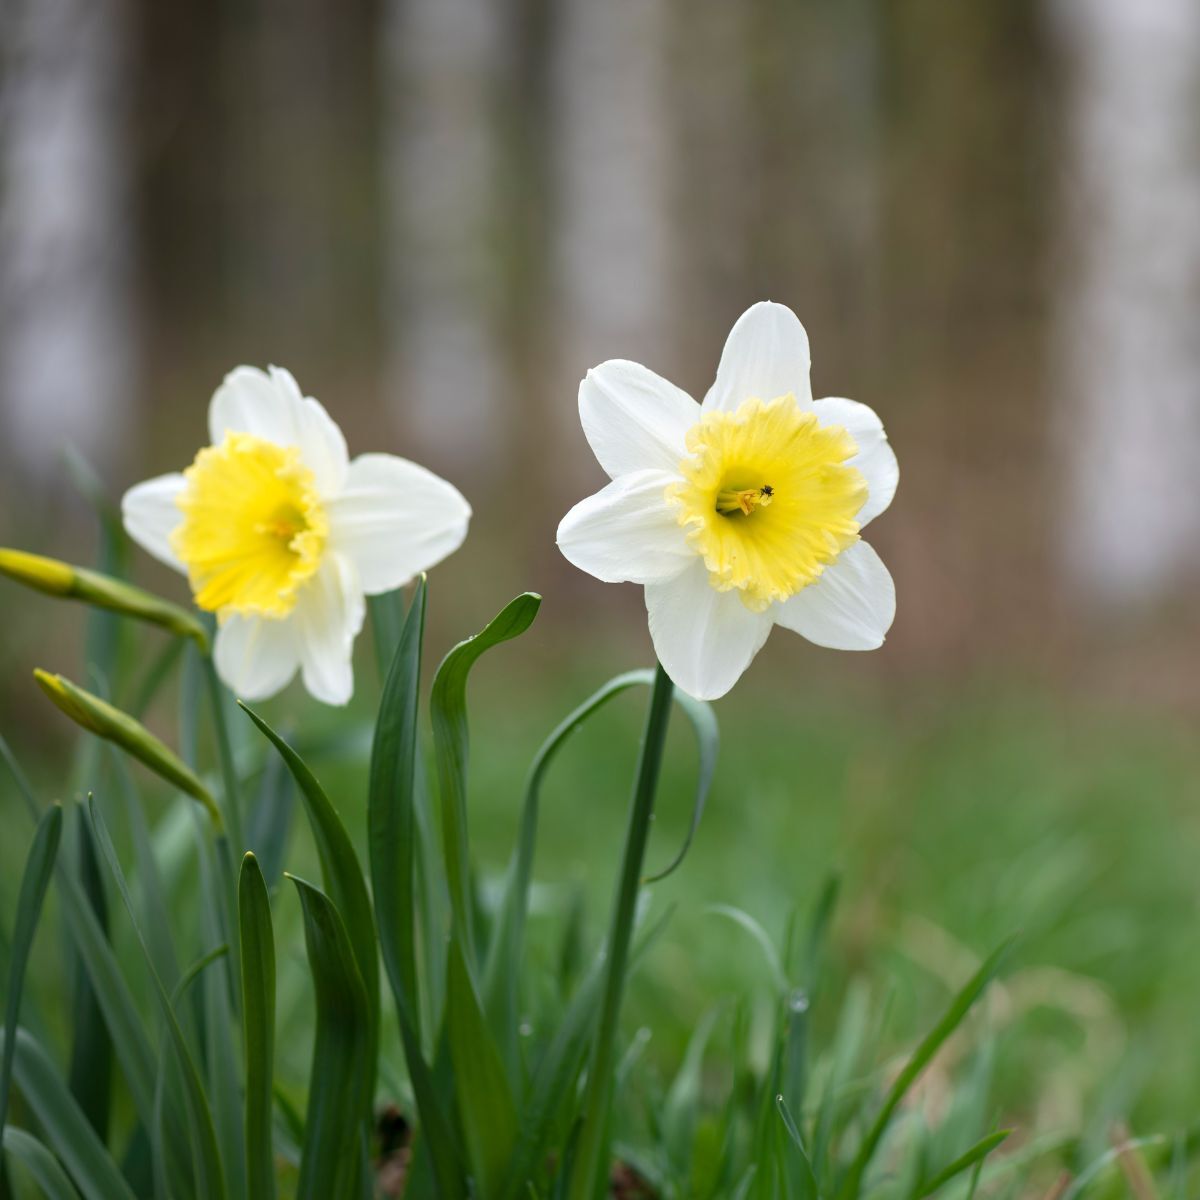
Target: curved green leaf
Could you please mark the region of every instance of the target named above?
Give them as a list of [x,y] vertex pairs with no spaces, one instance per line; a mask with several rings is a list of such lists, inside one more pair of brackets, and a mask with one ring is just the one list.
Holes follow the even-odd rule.
[[171,1003],[170,996],[157,972],[139,924],[129,888],[107,829],[93,798],[89,798],[89,810],[97,842],[112,872],[146,961],[164,1021],[181,1068],[190,1125],[196,1142],[194,1159],[199,1195],[217,1200],[224,1200],[227,1194],[212,1113],[193,1058]]
[[[538,1064],[520,1113],[518,1138],[511,1157],[504,1200],[526,1200],[533,1175],[550,1150],[548,1140],[554,1119],[573,1094],[576,1080],[583,1065],[589,1039],[595,1026],[601,1004],[605,957],[602,951],[593,961],[571,1000],[550,1044]],[[638,935],[628,963],[631,976],[650,947],[666,927],[674,910],[669,908],[646,930]]]
[[369,854],[379,938],[385,967],[398,1006],[403,1008],[419,1039],[420,1026],[415,947],[414,900],[414,795],[417,746],[420,662],[426,604],[426,584],[423,576],[419,581],[401,631],[383,691],[376,723],[370,762],[368,801]]
[[3,1145],[6,1154],[20,1163],[33,1178],[48,1200],[79,1200],[79,1194],[56,1157],[40,1142],[26,1131],[13,1127],[6,1127],[3,1132]]
[[683,844],[676,855],[665,868],[646,877],[645,883],[659,882],[674,872],[683,862],[691,846],[700,823],[715,770],[719,746],[719,731],[716,717],[711,705],[675,689],[674,698],[685,714],[696,735],[699,755],[698,777],[692,815]]
[[919,1198],[928,1197],[960,1174],[982,1163],[984,1159],[1010,1135],[1011,1130],[999,1130],[982,1139],[962,1155],[954,1160],[931,1178],[921,1183],[915,1195]]
[[293,748],[255,712],[242,702],[240,706],[279,752],[299,788],[316,844],[325,886],[333,903],[344,922],[365,991],[367,1007],[366,1017],[369,1045],[370,1081],[365,1093],[368,1103],[373,1094],[380,1014],[378,950],[371,900],[357,855],[343,823],[317,779]]
[[540,608],[541,596],[526,592],[513,600],[479,633],[458,644],[445,657],[437,670],[432,687],[430,710],[441,803],[444,851],[454,926],[460,937],[467,962],[473,966],[476,960],[472,915],[472,904],[466,810],[468,746],[468,728],[466,710],[466,683],[473,664],[490,648],[517,637],[528,629]]
[[372,1070],[367,998],[347,929],[333,902],[319,888],[288,874],[297,889],[302,907],[307,953],[316,996],[316,1029],[297,1200],[328,1200],[354,1196],[360,1179],[360,1156],[366,1133],[367,1094]]
[[942,1017],[920,1044],[893,1084],[878,1115],[865,1136],[837,1194],[839,1200],[849,1200],[858,1195],[863,1174],[880,1141],[897,1106],[942,1045],[964,1019],[972,1006],[996,973],[1015,940],[1015,936],[1007,939],[987,958],[963,988],[959,991]]
[[15,1076],[23,1096],[44,1130],[54,1150],[88,1200],[134,1200],[134,1195],[118,1168],[63,1082],[58,1069],[35,1039],[25,1030],[18,1028],[13,1042],[15,1046]]
[[458,939],[451,937],[447,985],[447,1033],[455,1076],[455,1091],[475,1183],[475,1193],[483,1200],[495,1200],[500,1194],[517,1137],[517,1120],[514,1102],[499,1053],[485,1018]]
[[245,1142],[247,1193],[249,1200],[272,1200],[276,1192],[272,1143],[272,1095],[275,1005],[275,955],[270,904],[265,880],[254,855],[248,852],[244,857],[239,879],[239,908],[241,935],[243,1007],[243,1039],[245,1058]]
[[[508,872],[484,975],[484,995],[493,1026],[511,1063],[515,1055],[515,1037],[505,1032],[516,1029],[518,964],[521,960],[539,818],[541,786],[549,767],[572,734],[613,699],[633,687],[653,685],[654,669],[637,669],[611,678],[559,723],[542,744],[534,758],[526,780],[518,838]],[[653,882],[663,879],[683,863],[702,816],[716,763],[719,736],[716,719],[711,706],[675,690],[674,695],[696,733],[700,757],[697,788],[690,826],[683,845],[668,867],[644,881]]]
[[[19,894],[12,942],[5,1013],[5,1028],[12,1031],[18,1027],[23,986],[28,959],[51,875],[55,866],[62,827],[62,808],[56,804],[48,808],[38,824],[26,862]],[[0,1068],[0,1130],[6,1123],[16,1043],[12,1037],[5,1037],[2,1061]]]

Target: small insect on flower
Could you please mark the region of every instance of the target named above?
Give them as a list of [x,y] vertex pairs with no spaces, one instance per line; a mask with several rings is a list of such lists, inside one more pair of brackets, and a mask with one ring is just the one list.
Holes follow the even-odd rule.
[[694,697],[711,700],[728,692],[778,623],[819,645],[862,651],[880,646],[895,614],[894,584],[884,564],[859,533],[889,506],[897,487],[898,466],[878,416],[865,405],[841,398],[812,399],[808,335],[794,313],[783,305],[763,302],[743,313],[728,337],[713,385],[702,404],[638,363],[611,359],[590,371],[579,387],[579,409],[585,436],[611,483],[570,510],[558,528],[558,546],[572,564],[604,581],[643,583],[652,639],[660,662],[676,684]]
[[222,680],[245,700],[263,699],[282,689],[299,669],[308,692],[328,704],[346,704],[353,691],[351,648],[364,620],[364,596],[394,590],[454,552],[464,540],[472,510],[457,488],[415,463],[387,454],[363,454],[350,462],[343,434],[317,400],[303,396],[291,373],[274,366],[267,372],[242,365],[229,374],[213,396],[209,410],[210,444],[184,472],[153,478],[127,491],[121,509],[128,534],[152,555],[187,576],[198,608],[216,613],[218,625],[213,657]]

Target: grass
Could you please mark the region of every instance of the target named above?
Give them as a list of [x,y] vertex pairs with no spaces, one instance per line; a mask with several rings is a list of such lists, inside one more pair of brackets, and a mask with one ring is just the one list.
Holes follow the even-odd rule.
[[[743,1036],[747,1055],[766,1061],[762,1014],[770,1007],[771,973],[760,944],[715,908],[733,905],[761,923],[773,945],[781,945],[796,909],[809,910],[832,870],[842,877],[842,898],[832,930],[829,979],[813,1008],[814,1038],[835,1044],[852,995],[864,995],[882,1055],[909,1051],[985,953],[1018,928],[1021,942],[990,1019],[998,1035],[987,1116],[1017,1127],[1014,1144],[1064,1132],[1084,1135],[1083,1162],[1104,1152],[1114,1120],[1139,1133],[1183,1128],[1200,1106],[1200,1086],[1192,1069],[1200,1043],[1193,1012],[1200,993],[1200,961],[1194,953],[1200,752],[1182,721],[1099,709],[1036,687],[925,688],[903,711],[884,699],[833,687],[800,694],[766,671],[720,707],[722,748],[710,803],[690,854],[679,871],[653,888],[653,909],[672,916],[631,987],[623,1024],[639,1055],[630,1065],[643,1096],[679,1094],[677,1067],[691,1061],[695,1088],[714,1097],[729,1080],[730,1048]],[[546,966],[557,966],[563,914],[581,904],[585,958],[601,934],[617,863],[645,695],[640,689],[615,702],[578,733],[553,766],[544,786],[531,946]],[[472,683],[469,803],[473,855],[486,881],[497,878],[512,848],[524,771],[542,736],[613,668],[576,660],[553,675],[483,666]],[[307,756],[364,852],[367,719],[377,693],[370,666],[360,662],[361,704],[306,728]],[[277,904],[280,1072],[302,1105],[312,1018],[299,908]],[[672,726],[649,868],[668,863],[686,834],[695,780],[693,735],[678,715]],[[29,986],[42,1024],[61,1031],[69,1020],[57,946],[44,937],[36,948]],[[166,861],[189,836],[180,800],[169,811],[151,802],[157,848]],[[0,845],[0,906],[12,913],[28,837]],[[316,862],[307,830],[296,824],[287,856],[288,870],[314,878]],[[194,896],[194,879],[185,871],[167,876],[179,924]],[[920,1091],[922,1105],[945,1103],[949,1077],[936,1064]],[[233,728],[237,745],[264,761],[263,744],[245,720]],[[297,698],[288,697],[264,709],[272,723],[287,725]],[[0,810],[16,824],[19,802],[2,779]],[[60,762],[32,763],[41,782],[62,778]],[[124,913],[113,911],[117,943],[130,942]]]

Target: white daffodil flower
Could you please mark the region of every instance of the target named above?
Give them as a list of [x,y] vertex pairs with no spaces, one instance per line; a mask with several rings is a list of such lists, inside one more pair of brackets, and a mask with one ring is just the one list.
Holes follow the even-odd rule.
[[232,371],[213,395],[209,410],[210,444],[185,471],[148,480],[130,489],[121,501],[124,524],[131,537],[155,557],[188,577],[196,605],[218,616],[214,658],[220,678],[239,696],[251,700],[266,698],[286,686],[299,668],[307,691],[326,704],[343,705],[353,695],[352,646],[364,620],[365,596],[394,590],[454,552],[464,540],[472,510],[457,488],[415,463],[388,454],[364,454],[350,461],[342,432],[317,400],[304,396],[289,371],[241,366]]
[[776,623],[830,649],[865,650],[881,645],[895,615],[893,579],[875,551],[859,538],[861,529],[889,506],[897,487],[898,467],[879,418],[868,406],[844,398],[812,399],[808,336],[792,310],[765,301],[744,312],[728,336],[713,385],[702,404],[640,364],[613,359],[588,372],[578,391],[581,422],[590,447],[612,482],[573,508],[560,523],[557,544],[570,562],[603,581],[643,584],[655,653],[675,684],[697,699],[723,696],[744,672]]

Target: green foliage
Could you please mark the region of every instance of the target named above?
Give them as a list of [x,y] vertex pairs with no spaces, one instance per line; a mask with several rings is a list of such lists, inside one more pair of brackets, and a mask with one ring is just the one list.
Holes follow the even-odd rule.
[[[420,579],[406,608],[398,595],[373,600],[384,679],[361,796],[321,766],[319,731],[294,732],[248,708],[245,729],[226,723],[227,698],[194,650],[184,674],[180,754],[140,723],[141,711],[167,683],[179,656],[165,652],[134,673],[117,651],[119,625],[106,610],[97,645],[113,677],[97,697],[52,678],[73,716],[116,747],[81,759],[80,782],[92,793],[71,854],[58,854],[59,834],[82,809],[43,807],[3,741],[0,750],[37,825],[8,939],[2,1114],[10,1184],[52,1197],[367,1200],[399,1164],[410,1200],[529,1200],[608,1195],[609,1170],[656,1200],[889,1200],[1007,1194],[1046,1158],[1077,1172],[1072,1196],[1109,1196],[1135,1154],[1185,1195],[1192,1141],[1147,1140],[1101,1150],[1081,1139],[1011,1150],[994,1126],[997,1041],[987,1015],[970,1016],[1001,966],[1007,943],[980,964],[953,971],[956,989],[927,1035],[898,1060],[892,996],[862,978],[847,983],[828,944],[840,888],[832,877],[776,937],[783,915],[709,902],[683,914],[725,945],[739,940],[737,988],[702,1011],[679,1055],[642,1054],[647,1038],[621,1018],[621,998],[673,914],[658,889],[689,853],[715,774],[718,733],[711,708],[656,687],[647,742],[672,765],[666,718],[676,704],[696,736],[676,854],[648,878],[642,864],[655,803],[657,763],[640,774],[641,845],[625,856],[608,944],[596,945],[577,892],[534,885],[543,793],[578,729],[623,712],[618,698],[655,682],[654,672],[627,672],[604,684],[550,732],[530,767],[519,806],[488,798],[517,824],[507,868],[495,886],[473,860],[467,700],[468,678],[493,670],[484,653],[525,633],[539,608],[536,595],[519,596],[478,634],[452,649],[436,672],[426,717],[420,688],[427,585]],[[65,946],[104,1025],[98,1059],[112,1046],[117,1078],[83,1103],[58,1064],[58,1024],[21,999],[46,892],[66,929]],[[183,793],[150,804],[120,752],[138,757]],[[299,906],[272,896],[282,872],[312,846],[322,887],[289,874]],[[377,1132],[378,1117],[394,1104],[412,1127],[399,1154]],[[90,848],[102,870],[87,888],[76,866]],[[290,838],[293,790],[307,818],[308,834]],[[920,1090],[930,1072],[943,1090],[936,1115]],[[108,888],[122,901],[112,921],[106,918]],[[212,821],[184,797],[207,797]],[[124,710],[107,696],[135,696]]]

